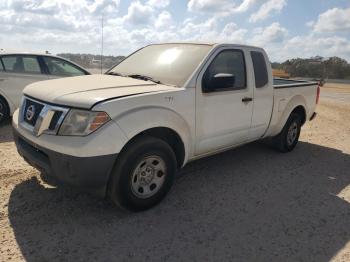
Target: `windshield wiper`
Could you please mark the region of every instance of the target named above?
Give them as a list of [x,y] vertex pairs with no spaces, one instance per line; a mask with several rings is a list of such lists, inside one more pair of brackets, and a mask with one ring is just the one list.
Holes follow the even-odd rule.
[[117,72],[108,72],[107,75],[111,75],[125,77],[127,76]]
[[151,81],[157,84],[163,84],[162,82],[153,78],[152,77],[138,74],[130,74],[132,75],[127,75],[127,77],[135,78],[138,79],[147,81]]

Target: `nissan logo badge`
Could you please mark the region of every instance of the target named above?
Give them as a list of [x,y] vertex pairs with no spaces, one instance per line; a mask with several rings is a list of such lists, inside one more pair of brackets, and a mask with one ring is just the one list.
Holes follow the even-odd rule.
[[33,118],[35,114],[35,107],[34,105],[30,105],[27,109],[25,115],[26,119],[29,121],[31,121]]

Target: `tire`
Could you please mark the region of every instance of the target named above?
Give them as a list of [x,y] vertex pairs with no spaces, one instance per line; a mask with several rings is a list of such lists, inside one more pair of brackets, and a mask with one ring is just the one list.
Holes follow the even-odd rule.
[[1,97],[0,98],[0,124],[2,124],[8,120],[10,115],[9,114],[9,108],[7,103],[5,99]]
[[173,183],[177,166],[175,154],[172,149],[167,143],[160,139],[148,136],[142,136],[137,138],[124,150],[120,154],[113,169],[108,187],[108,194],[111,200],[117,205],[125,209],[133,211],[140,211],[148,209],[159,203],[169,191]]
[[300,134],[302,122],[300,115],[293,113],[289,116],[289,117],[285,125],[280,134],[273,138],[273,144],[276,149],[284,153],[292,151],[294,149],[298,142]]

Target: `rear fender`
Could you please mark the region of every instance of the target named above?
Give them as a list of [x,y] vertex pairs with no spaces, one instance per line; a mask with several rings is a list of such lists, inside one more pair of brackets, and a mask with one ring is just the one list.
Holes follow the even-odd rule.
[[[279,115],[279,118],[274,121],[275,123],[274,127],[273,127],[269,136],[274,136],[280,133],[281,132],[289,117],[291,113],[296,107],[301,106],[302,106],[307,114],[307,108],[306,104],[307,105],[306,101],[304,97],[300,95],[296,95],[291,99],[289,101],[284,107],[283,102],[280,101],[278,105],[276,105],[276,110],[279,112],[275,112],[273,113]],[[282,110],[282,114],[280,113]]]

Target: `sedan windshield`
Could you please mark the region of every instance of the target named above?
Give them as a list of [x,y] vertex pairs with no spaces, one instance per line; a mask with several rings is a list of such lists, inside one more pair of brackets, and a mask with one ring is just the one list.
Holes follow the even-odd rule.
[[108,73],[112,74],[132,77],[136,76],[141,79],[177,86],[183,86],[188,79],[199,64],[209,52],[212,47],[213,46],[201,44],[161,44],[157,45],[151,45],[141,49],[136,52],[111,69]]

